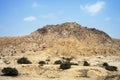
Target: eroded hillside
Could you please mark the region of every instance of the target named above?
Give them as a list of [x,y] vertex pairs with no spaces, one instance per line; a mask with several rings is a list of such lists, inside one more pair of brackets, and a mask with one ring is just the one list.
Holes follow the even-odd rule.
[[28,51],[33,53],[39,51],[43,50],[50,51],[51,55],[57,56],[64,55],[69,55],[76,56],[74,55],[83,56],[100,55],[120,55],[117,53],[120,53],[119,40],[112,39],[111,37],[104,32],[96,29],[94,28],[88,28],[80,25],[74,22],[66,22],[66,23],[54,25],[47,25],[42,28],[35,31],[28,35],[20,37],[6,37],[0,38],[0,54],[3,55],[18,55],[24,53]]
[[[67,80],[65,79],[72,80],[119,80],[120,78],[120,67],[119,69],[120,63],[120,40],[118,39],[114,39],[112,38],[104,32],[96,29],[94,28],[88,28],[80,25],[74,22],[66,22],[66,23],[54,25],[47,25],[42,28],[35,31],[28,35],[19,37],[1,37],[0,40],[0,80]],[[15,77],[3,76],[2,69],[6,67],[10,67],[15,68],[17,69],[19,73],[17,77]],[[55,64],[55,61],[60,60],[63,64],[65,61],[65,59],[73,59],[69,62],[71,67],[69,69],[65,70],[60,69],[60,64]],[[105,67],[101,64],[105,63],[106,62],[110,65],[112,65],[118,68],[114,71],[110,71],[105,69]],[[31,64],[20,64],[19,65],[18,60],[24,57],[29,60]],[[84,66],[84,61],[88,61],[90,65],[88,66]],[[46,63],[42,65],[38,62],[43,61]]]

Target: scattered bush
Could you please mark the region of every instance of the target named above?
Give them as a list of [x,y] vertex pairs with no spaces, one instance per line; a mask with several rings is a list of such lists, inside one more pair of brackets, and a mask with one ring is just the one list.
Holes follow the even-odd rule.
[[105,66],[109,66],[108,63],[104,62],[106,63],[103,63],[104,68]]
[[115,66],[111,66],[107,63],[103,63],[103,67],[104,66],[106,70],[113,71],[117,71],[117,67]]
[[111,71],[117,71],[117,67],[115,66],[105,66],[105,69]]
[[18,76],[18,70],[15,68],[5,67],[7,68],[3,68],[2,71],[3,75],[4,73],[4,76]]
[[25,57],[23,57],[17,60],[18,65],[19,64],[31,64],[31,62]]
[[39,61],[39,63],[42,67],[45,63],[46,65],[45,61]]
[[57,60],[53,63],[56,64],[62,64],[62,61],[61,60]]
[[84,61],[83,66],[90,66],[90,64],[86,61]]
[[71,68],[71,66],[70,62],[65,62],[61,64],[60,65],[60,69],[64,69],[63,70]]

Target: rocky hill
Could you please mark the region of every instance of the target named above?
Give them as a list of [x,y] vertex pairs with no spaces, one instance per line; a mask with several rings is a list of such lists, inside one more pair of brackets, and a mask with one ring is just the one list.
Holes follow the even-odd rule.
[[52,56],[53,55],[57,55],[55,56],[62,55],[71,55],[76,56],[74,55],[82,56],[99,55],[118,55],[118,54],[120,51],[119,43],[118,45],[119,40],[112,39],[111,37],[104,32],[96,29],[94,28],[88,28],[80,25],[74,22],[66,22],[66,23],[54,25],[47,25],[42,28],[35,31],[28,35],[20,37],[6,37],[0,38],[0,51],[1,55],[15,55],[27,52],[27,51],[34,52],[44,50],[49,50]]
[[112,40],[107,34],[102,31],[97,30],[94,28],[90,28],[84,27],[74,22],[72,23],[67,22],[67,23],[60,24],[56,25],[48,25],[41,29],[39,29],[31,34],[32,35],[36,37],[42,38],[48,35],[52,35],[54,36],[53,41],[56,40],[60,39],[61,38],[73,38],[73,37],[77,39],[78,41],[83,42],[90,44],[91,44],[95,45],[93,43],[99,44],[110,43],[112,42]]
[[[112,38],[104,32],[96,29],[94,28],[89,28],[82,26],[77,23],[73,22],[66,22],[66,23],[54,25],[47,25],[42,28],[35,31],[30,34],[25,36],[15,37],[1,37],[0,39],[0,80],[67,80],[65,79],[72,80],[119,80],[120,78],[120,67],[119,69],[120,63],[120,40],[118,39],[114,39]],[[2,74],[3,76],[2,69],[5,67],[12,67],[17,69],[19,73],[18,77],[1,76]],[[64,62],[64,59],[72,59],[71,63],[73,64],[70,69],[66,70],[61,70],[59,65],[54,64],[55,60],[60,60]],[[105,69],[102,65],[105,61],[106,62],[111,65],[118,67],[118,71],[109,71]],[[29,60],[30,60],[31,64],[18,64],[17,62],[21,57],[25,57]],[[88,61],[90,64],[90,66],[83,66],[83,61]],[[39,61],[44,61],[48,64],[43,65],[42,67],[39,63],[38,65]]]

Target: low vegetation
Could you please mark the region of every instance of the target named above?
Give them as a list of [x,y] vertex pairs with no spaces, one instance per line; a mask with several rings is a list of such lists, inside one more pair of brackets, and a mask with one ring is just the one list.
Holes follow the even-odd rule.
[[83,66],[90,66],[90,64],[86,61],[84,61]]
[[39,64],[42,66],[47,63],[44,61],[39,61]]
[[31,62],[25,57],[23,57],[17,60],[18,65],[19,64],[31,64]]
[[103,63],[103,67],[104,66],[106,70],[111,71],[117,71],[117,67],[115,66],[111,66],[107,63]]
[[55,63],[60,64],[60,69],[66,70],[64,69],[70,69],[71,67],[71,65],[76,65],[73,63],[71,63],[71,59],[72,61],[73,57],[68,58],[64,57],[62,57],[62,61],[60,60],[55,61]]
[[65,62],[61,64],[60,65],[60,69],[64,69],[63,70],[71,68],[71,66],[70,62]]
[[18,70],[16,68],[6,67],[2,69],[2,72],[4,76],[18,76]]
[[61,60],[57,60],[53,63],[56,64],[62,64],[62,61]]
[[103,66],[108,66],[108,63],[104,62],[106,63],[103,63]]

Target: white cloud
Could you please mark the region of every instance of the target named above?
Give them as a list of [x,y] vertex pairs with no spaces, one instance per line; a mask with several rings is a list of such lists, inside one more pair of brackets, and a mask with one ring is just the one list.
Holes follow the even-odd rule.
[[32,7],[38,7],[38,3],[37,2],[33,2]]
[[96,15],[99,11],[101,11],[105,4],[105,2],[103,1],[99,1],[93,4],[91,4],[87,5],[89,4],[82,6],[81,4],[80,8],[85,11],[89,12],[92,16]]
[[106,21],[110,21],[112,19],[109,17],[107,17],[103,20]]
[[35,21],[37,18],[33,16],[28,16],[30,17],[26,17],[22,20],[29,22]]

